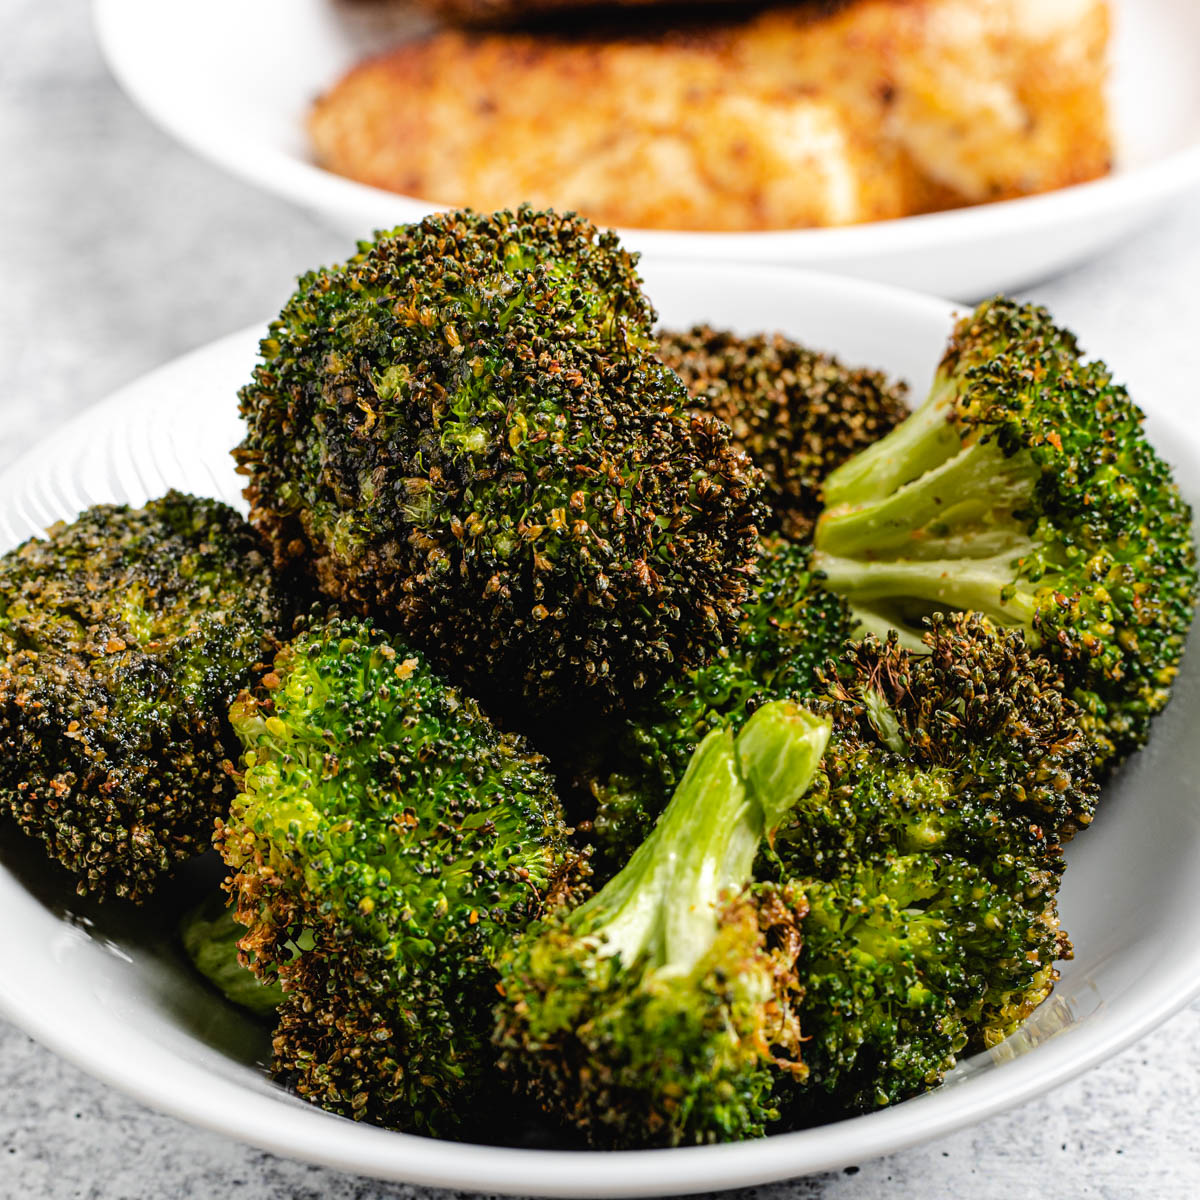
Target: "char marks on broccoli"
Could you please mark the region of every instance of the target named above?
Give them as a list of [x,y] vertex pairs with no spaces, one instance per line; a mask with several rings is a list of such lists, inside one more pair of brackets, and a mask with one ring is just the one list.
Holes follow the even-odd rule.
[[653,311],[642,294],[633,256],[581,218],[521,209],[517,212],[440,214],[380,236],[342,266],[307,274],[262,343],[262,360],[240,395],[247,436],[236,452],[256,523],[272,541],[279,561],[301,560],[328,595],[397,629],[478,694],[507,693],[543,710],[567,700],[621,701],[673,669],[706,661],[732,631],[749,584],[761,516],[760,476],[712,416],[688,414],[686,391],[653,354]]
[[771,511],[766,527],[797,541],[809,539],[822,506],[821,485],[831,471],[884,435],[908,415],[905,384],[891,382],[879,371],[848,367],[834,357],[811,350],[778,334],[743,337],[702,325],[686,331],[662,331],[659,336],[659,356],[681,377],[696,407],[730,425],[734,441],[763,472]]
[[144,900],[174,864],[208,847],[215,818],[223,812],[234,789],[222,767],[231,740],[226,715],[230,703],[277,644],[286,624],[284,605],[254,531],[224,503],[172,493],[139,509],[105,505],[89,509],[71,523],[61,523],[0,558],[0,803],[27,833],[44,841],[50,855],[75,876],[79,893]]

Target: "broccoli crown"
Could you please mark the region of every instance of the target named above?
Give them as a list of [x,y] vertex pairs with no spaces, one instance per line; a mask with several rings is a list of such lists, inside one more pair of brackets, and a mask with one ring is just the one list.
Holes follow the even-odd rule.
[[937,1085],[971,1039],[991,1045],[1005,1037],[1048,995],[1054,983],[1054,961],[1070,952],[1052,913],[1032,904],[1025,893],[1010,891],[1012,871],[997,881],[987,866],[937,854],[918,852],[863,861],[831,878],[792,882],[793,890],[802,890],[808,909],[802,921],[803,945],[795,970],[805,984],[801,1012],[807,1073],[803,1080],[781,1079],[779,1102],[789,1121],[828,1104],[830,1095],[840,1108],[859,1112],[898,1101]]
[[771,538],[763,546],[754,593],[744,607],[735,642],[706,665],[670,677],[635,711],[616,720],[607,744],[595,750],[581,768],[597,801],[594,830],[600,862],[623,862],[646,835],[683,776],[695,748],[712,729],[728,723],[736,730],[765,701],[804,698],[811,695],[817,672],[851,635],[853,623],[844,601],[825,590],[811,568],[809,548]]
[[808,539],[822,507],[821,486],[827,474],[889,431],[908,415],[905,386],[869,369],[847,367],[835,358],[808,349],[777,334],[747,337],[701,325],[686,331],[662,331],[659,335],[659,357],[681,377],[695,404],[730,425],[734,440],[763,471],[772,511],[768,526],[795,540]]
[[398,629],[479,694],[510,693],[546,710],[585,691],[593,698],[622,698],[669,669],[707,659],[735,624],[756,549],[760,477],[714,417],[688,414],[684,387],[651,353],[653,313],[641,293],[633,257],[583,219],[522,209],[517,212],[440,214],[380,236],[342,266],[307,274],[260,346],[263,358],[240,398],[248,433],[235,455],[247,476],[252,520],[270,537],[279,559],[301,559],[327,594]]
[[919,761],[923,768],[945,768],[966,781],[983,803],[1018,814],[1034,844],[1052,853],[1093,818],[1099,790],[1093,772],[1094,749],[1086,728],[1085,714],[1065,695],[1062,676],[1048,659],[1030,651],[1021,630],[1000,628],[978,613],[930,617],[921,655],[903,649],[895,636],[883,642],[872,636],[848,645],[825,679],[825,691],[838,713],[839,744],[856,753],[861,745],[883,746],[907,762]]
[[233,791],[222,765],[230,739],[226,715],[229,704],[277,642],[285,622],[284,606],[254,532],[232,509],[220,503],[173,492],[140,508],[97,506],[0,557],[0,810],[8,810],[28,833],[43,840],[50,854],[76,876],[79,893],[143,900],[172,865],[208,847],[215,820]]
[[1029,654],[1020,631],[998,629],[978,614],[933,618],[922,656],[870,636],[847,649],[826,683],[824,705],[834,721],[834,733],[814,783],[796,805],[760,869],[804,894],[811,909],[803,924],[805,944],[797,970],[807,986],[801,1015],[806,1035],[807,1086],[781,1103],[795,1118],[827,1095],[852,1110],[895,1101],[935,1084],[967,1041],[990,1046],[1003,1039],[1050,993],[1056,961],[1071,954],[1058,922],[1055,899],[1063,868],[1060,843],[1091,820],[1097,794],[1090,741],[1047,660]]
[[775,1075],[801,1076],[795,1006],[800,987],[792,966],[799,947],[798,910],[789,889],[747,888],[761,838],[775,827],[810,780],[829,734],[829,724],[787,702],[776,702],[759,709],[735,740],[728,728],[714,729],[702,743],[658,824],[618,875],[581,906],[559,910],[528,931],[500,961],[502,999],[496,1009],[500,1065],[551,1114],[580,1128],[594,1145],[626,1147],[706,1143],[760,1135],[778,1115],[771,1098]]
[[242,786],[218,841],[233,877],[238,919],[250,929],[240,943],[246,960],[261,977],[280,980],[285,993],[275,1037],[275,1070],[305,1096],[334,1111],[373,1122],[433,1133],[451,1131],[488,1073],[492,959],[563,881],[572,863],[560,809],[544,764],[516,737],[498,732],[473,701],[445,684],[416,652],[358,619],[329,617],[281,650],[259,696],[242,695],[231,717],[244,746]]
[[1143,415],[1100,362],[1081,362],[1074,337],[1054,325],[1045,310],[997,298],[958,324],[925,406],[887,436],[833,473],[825,482],[826,509],[818,523],[816,565],[826,572],[830,587],[867,612],[868,622],[914,633],[921,615],[935,608],[981,611],[1003,624],[1019,626],[1060,666],[1104,762],[1113,762],[1145,742],[1150,720],[1168,700],[1195,607],[1197,578],[1190,509],[1142,430]]

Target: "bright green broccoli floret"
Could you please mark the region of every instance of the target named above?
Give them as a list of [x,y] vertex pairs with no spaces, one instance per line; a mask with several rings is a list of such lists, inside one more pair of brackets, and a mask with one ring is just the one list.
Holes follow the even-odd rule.
[[1150,719],[1166,705],[1195,607],[1197,580],[1190,510],[1142,430],[1143,415],[1100,362],[1082,363],[1074,337],[1054,325],[1045,310],[997,298],[958,324],[925,405],[896,429],[825,480],[826,509],[817,525],[815,565],[826,573],[829,588],[847,597],[871,628],[895,627],[915,638],[921,615],[937,609],[976,610],[1003,624],[1023,628],[1033,643],[1057,662],[1105,761],[1112,763],[1145,742]]
[[285,621],[281,600],[254,531],[227,505],[174,492],[139,509],[99,505],[0,557],[0,811],[6,811],[76,877],[79,894],[144,900],[174,864],[209,847],[215,817],[223,813],[234,790],[222,766],[232,740],[226,719],[228,706],[275,647]]
[[1019,630],[998,630],[981,616],[934,618],[922,656],[870,637],[846,650],[825,693],[835,729],[818,776],[780,831],[763,871],[805,895],[811,910],[803,923],[804,946],[796,968],[806,987],[801,1016],[809,1074],[803,1088],[786,1088],[789,1121],[805,1119],[824,1105],[859,1110],[902,1099],[938,1083],[964,1045],[993,1045],[1008,1035],[1051,992],[1056,962],[1071,952],[1055,911],[1063,840],[1090,821],[1098,791],[1092,772],[1093,751],[1078,712],[1046,658],[1030,654]]
[[490,1013],[496,983],[491,961],[567,878],[573,863],[558,802],[543,763],[516,737],[498,732],[472,700],[445,684],[416,652],[359,620],[330,618],[282,649],[260,697],[242,696],[231,717],[245,747],[243,784],[219,841],[231,872],[245,960],[263,979],[280,982],[285,993],[274,1038],[273,1070],[301,1095],[337,1113],[409,1130],[447,1134],[466,1117],[491,1074]]
[[711,730],[728,724],[736,731],[751,713],[768,700],[810,697],[818,668],[839,651],[854,626],[844,601],[824,589],[811,570],[809,548],[773,539],[763,546],[754,593],[745,606],[735,643],[721,651],[708,665],[680,673],[660,686],[651,697],[628,715],[617,719],[609,736],[588,757],[581,770],[597,802],[594,829],[600,864],[622,864],[647,834],[683,776],[694,750]]
[[795,968],[805,987],[800,1022],[807,1037],[803,1056],[808,1073],[801,1086],[785,1079],[778,1100],[788,1124],[803,1123],[816,1113],[868,1111],[938,1086],[965,1046],[994,1046],[1012,1033],[1050,993],[1057,976],[1054,963],[1071,955],[1070,943],[1058,925],[1055,898],[1061,871],[1007,863],[999,873],[992,858],[982,865],[946,854],[882,852],[827,879],[788,877],[789,888],[805,897],[808,907],[802,923],[803,947]]
[[233,1003],[258,1015],[273,1014],[283,999],[283,990],[277,983],[265,983],[239,960],[239,942],[246,934],[246,927],[237,921],[225,895],[218,891],[184,915],[179,926],[180,939],[190,960],[198,972]]
[[480,696],[504,692],[545,711],[566,700],[620,701],[674,668],[706,661],[733,629],[756,552],[760,475],[729,441],[728,429],[710,416],[688,414],[685,388],[653,355],[652,311],[642,294],[633,256],[581,218],[521,208],[518,212],[439,214],[379,236],[346,264],[306,275],[261,345],[262,359],[240,397],[248,434],[234,454],[250,480],[251,519],[270,538],[279,561],[299,560],[328,595],[397,629]]
[[822,507],[821,482],[835,468],[888,432],[909,414],[905,385],[891,382],[879,372],[847,366],[831,356],[815,352],[778,334],[742,337],[728,331],[698,325],[687,332],[665,331],[659,333],[659,352],[663,362],[679,374],[697,407],[729,424],[735,442],[764,473],[770,509],[767,526],[794,540],[808,540]]
[[497,1041],[502,1050],[501,1065],[547,1112],[580,1128],[593,1144],[604,1146],[680,1145],[758,1136],[776,1116],[771,1099],[775,1071],[801,1075],[794,1010],[798,985],[791,969],[798,941],[790,892],[764,889],[745,891],[760,843],[808,785],[829,733],[829,724],[787,702],[774,702],[757,711],[735,740],[729,728],[714,729],[700,744],[676,793],[655,828],[616,877],[580,907],[560,910],[532,929],[500,961],[503,1000],[497,1007]]

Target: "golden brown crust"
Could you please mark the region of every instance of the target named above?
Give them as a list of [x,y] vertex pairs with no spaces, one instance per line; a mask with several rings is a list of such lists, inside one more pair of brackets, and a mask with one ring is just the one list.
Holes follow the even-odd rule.
[[645,228],[755,230],[855,223],[1044,191],[1098,177],[1109,167],[1110,145],[1104,94],[1109,18],[1104,0],[1063,0],[1050,15],[1041,0],[859,0],[828,16],[806,7],[769,10],[742,22],[606,38],[554,34],[437,32],[359,65],[316,104],[309,123],[319,159],[329,169],[366,183],[441,203],[487,210],[518,202],[581,211],[599,222]]
[[[678,6],[681,0],[415,0],[417,6],[437,17],[465,23],[480,24],[519,19],[530,15],[581,10],[591,11],[603,8],[641,8]],[[729,4],[731,0],[690,0],[690,4]],[[810,0],[810,2],[830,3],[830,0]]]

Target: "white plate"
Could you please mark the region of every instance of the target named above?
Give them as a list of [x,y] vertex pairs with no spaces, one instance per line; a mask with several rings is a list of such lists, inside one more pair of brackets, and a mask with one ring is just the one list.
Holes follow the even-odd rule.
[[[966,299],[1011,289],[1083,259],[1151,217],[1163,203],[1200,181],[1200,7],[1191,0],[1113,0],[1118,13],[1113,100],[1121,150],[1118,170],[1107,179],[1039,196],[968,209],[842,228],[760,233],[623,231],[625,243],[653,256],[816,267]],[[419,218],[435,205],[359,184],[315,167],[310,158],[304,122],[311,101],[356,61],[412,33],[417,19],[395,6],[310,0],[95,0],[99,37],[115,75],[146,112],[186,145],[236,174],[322,215],[351,238]]]
[[[1151,744],[1107,790],[1098,820],[1072,847],[1060,910],[1078,951],[1052,998],[1009,1043],[960,1065],[941,1090],[883,1111],[816,1129],[717,1147],[606,1153],[464,1145],[387,1132],[325,1114],[283,1092],[255,1063],[266,1050],[263,1030],[197,985],[171,944],[104,910],[93,914],[47,886],[39,849],[16,833],[0,843],[0,1010],[65,1057],[156,1108],[278,1153],[384,1178],[477,1191],[593,1197],[695,1192],[764,1182],[842,1166],[935,1137],[1044,1092],[1137,1039],[1200,991],[1200,711],[1200,655],[1194,645],[1172,705],[1158,724]],[[260,329],[234,335],[172,363],[128,387],[57,432],[0,477],[0,550],[95,501],[147,499],[173,485],[238,501],[239,483],[227,451],[240,437],[234,392],[250,373]],[[947,304],[874,285],[795,272],[665,264],[647,271],[648,287],[666,322],[677,325],[705,319],[746,330],[779,328],[812,344],[922,383],[929,378],[949,330],[953,312]],[[1200,481],[1200,443],[1161,415],[1170,397],[1150,397],[1151,433],[1173,459],[1195,502]]]

